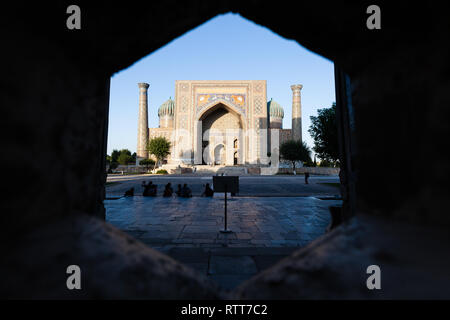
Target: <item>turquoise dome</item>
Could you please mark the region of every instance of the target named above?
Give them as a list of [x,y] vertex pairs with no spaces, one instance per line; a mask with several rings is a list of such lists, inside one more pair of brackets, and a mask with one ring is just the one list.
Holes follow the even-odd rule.
[[272,99],[268,102],[267,103],[267,107],[271,118],[284,118],[284,111],[282,106],[273,100]]
[[159,117],[164,116],[173,116],[174,114],[175,105],[174,101],[170,98],[160,106],[158,110],[158,115]]

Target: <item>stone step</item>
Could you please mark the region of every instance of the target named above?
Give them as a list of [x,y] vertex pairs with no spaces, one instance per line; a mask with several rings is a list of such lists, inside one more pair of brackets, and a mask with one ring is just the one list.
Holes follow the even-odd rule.
[[164,164],[158,169],[164,169],[173,174],[193,173],[195,171],[196,174],[209,174],[214,175],[218,174],[231,175],[236,175],[241,176],[239,175],[256,174],[253,171],[258,168],[251,168],[243,166],[223,166],[219,165],[213,166],[204,165],[188,166],[183,166],[179,167],[178,165],[172,164]]
[[217,174],[236,175],[243,175],[247,174],[247,168],[245,167],[222,166],[196,166],[196,173],[208,173]]

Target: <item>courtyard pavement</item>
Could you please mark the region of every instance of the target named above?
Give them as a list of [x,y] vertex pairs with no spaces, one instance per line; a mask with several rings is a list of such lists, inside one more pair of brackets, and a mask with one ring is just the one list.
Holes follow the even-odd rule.
[[[327,183],[339,183],[339,176],[325,176],[311,175],[309,179],[309,184],[305,184],[303,175],[294,176],[290,175],[260,176],[252,176],[248,175],[239,177],[239,196],[273,197],[309,196],[322,195],[334,195],[339,194],[339,189],[333,186],[328,185]],[[152,181],[152,183],[158,185],[158,195],[162,195],[166,183],[170,182],[175,191],[177,185],[186,183],[192,190],[194,196],[200,196],[206,183],[212,183],[212,176],[174,175],[109,175],[107,180],[109,184],[106,188],[107,196],[122,196],[130,187],[135,187],[135,194],[142,195],[143,188],[141,186],[142,182]]]
[[[232,289],[243,281],[274,264],[281,259],[289,255],[295,250],[306,245],[326,232],[326,228],[330,222],[329,206],[342,204],[340,200],[321,200],[316,197],[232,197],[228,202],[228,228],[234,232],[227,234],[220,233],[224,223],[224,199],[195,197],[189,199],[135,196],[128,198],[120,198],[116,200],[105,200],[106,218],[108,222],[153,248],[167,254],[210,278],[226,289]],[[334,194],[338,194],[338,189],[333,187]]]

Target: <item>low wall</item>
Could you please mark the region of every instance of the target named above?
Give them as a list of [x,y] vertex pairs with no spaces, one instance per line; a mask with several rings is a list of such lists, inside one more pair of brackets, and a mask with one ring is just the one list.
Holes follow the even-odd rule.
[[[311,174],[320,175],[339,175],[340,169],[341,168],[321,167],[302,167],[300,168],[296,168],[296,173],[301,174],[308,172]],[[290,168],[279,168],[278,173],[292,173],[294,169]]]
[[[129,173],[147,173],[147,171],[145,167],[144,166],[128,165],[119,165],[117,168],[113,169],[112,170],[113,173],[121,173],[123,172],[124,174]],[[154,166],[149,166],[150,171],[153,167]],[[106,169],[107,171],[108,169],[108,165]]]
[[[247,174],[254,175],[264,175],[283,174],[287,173],[292,174],[292,168],[280,167],[276,170],[272,170],[271,168],[262,167],[252,167],[248,166],[247,169]],[[301,174],[308,172],[315,175],[338,175],[340,171],[340,168],[320,167],[301,167],[296,169],[296,173]],[[113,173],[122,173],[126,174],[133,173],[147,173],[146,169],[142,166],[130,165],[119,165],[115,170],[114,168]],[[166,165],[157,169],[166,169],[169,174],[186,174],[193,173],[193,169],[190,167],[175,167],[175,168]],[[151,169],[154,167],[150,167],[150,171]]]
[[257,175],[261,174],[261,168],[257,167],[251,167],[247,168],[248,175],[249,174],[253,175]]

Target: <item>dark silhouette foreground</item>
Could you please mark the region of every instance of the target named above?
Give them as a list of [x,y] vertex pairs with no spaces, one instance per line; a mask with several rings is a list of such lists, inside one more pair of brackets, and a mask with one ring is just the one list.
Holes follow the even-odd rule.
[[163,197],[171,197],[173,193],[173,188],[171,187],[171,183],[169,183],[171,182],[167,183],[164,190]]
[[208,182],[205,186],[205,189],[203,193],[202,192],[202,196],[207,197],[213,197],[214,193],[214,192],[210,186],[210,185]]
[[192,197],[192,193],[191,189],[186,185],[188,184],[184,184],[179,195],[179,196],[184,198],[188,198]]
[[133,197],[134,195],[134,187],[131,188],[125,192],[124,196],[127,197]]
[[153,196],[153,197],[157,195],[157,186],[152,183],[152,181],[151,181],[147,184],[143,183],[144,189],[143,196]]

